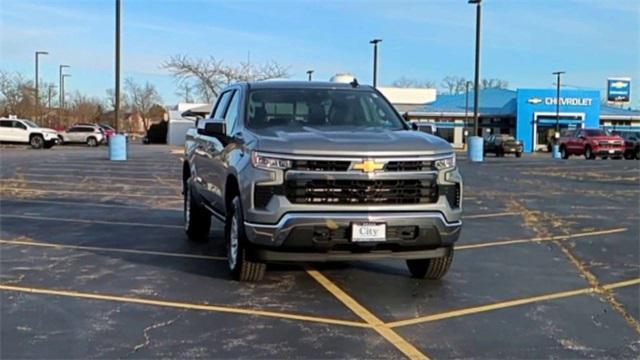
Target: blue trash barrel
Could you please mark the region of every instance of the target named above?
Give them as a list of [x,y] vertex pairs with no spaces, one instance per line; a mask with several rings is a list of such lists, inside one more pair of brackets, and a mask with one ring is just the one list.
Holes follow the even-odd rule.
[[113,134],[109,139],[109,159],[112,161],[127,161],[127,140],[125,135],[117,134]]
[[552,158],[556,159],[560,159],[561,157],[560,151],[559,150],[559,146],[558,144],[554,144],[553,146],[552,144]]
[[472,136],[468,138],[468,158],[473,162],[483,162],[483,155],[484,151],[483,146],[484,138],[477,136]]

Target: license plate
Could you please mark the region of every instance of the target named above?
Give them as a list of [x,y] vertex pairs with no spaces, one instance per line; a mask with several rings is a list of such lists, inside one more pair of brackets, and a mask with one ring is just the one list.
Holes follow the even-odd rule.
[[612,149],[610,149],[609,152],[611,154],[613,154],[615,151]]
[[382,223],[353,223],[352,225],[351,238],[352,242],[382,242],[386,240],[386,224]]

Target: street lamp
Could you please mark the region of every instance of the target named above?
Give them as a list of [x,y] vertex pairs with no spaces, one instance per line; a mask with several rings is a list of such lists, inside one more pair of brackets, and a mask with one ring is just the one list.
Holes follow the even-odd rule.
[[115,91],[114,89],[115,97],[114,105],[115,107],[114,111],[115,119],[115,132],[118,132],[119,119],[120,99],[120,49],[121,11],[120,12],[121,4],[121,0],[116,0],[115,19]]
[[374,45],[374,49],[373,70],[373,87],[375,88],[377,85],[377,74],[378,54],[378,43],[382,42],[382,39],[374,39],[369,42]]
[[308,76],[308,81],[312,81],[312,75],[314,72],[314,70],[307,70],[306,72]]
[[36,51],[35,54],[35,103],[36,115],[36,119],[39,119],[39,56],[42,55],[48,55],[49,53],[45,51]]
[[61,90],[60,88],[61,93],[61,97],[62,101],[61,104],[61,108],[63,108],[64,110],[65,104],[65,78],[67,77],[71,77],[71,75],[69,74],[62,74],[61,77]]
[[468,3],[476,5],[476,20],[475,59],[474,91],[474,136],[478,136],[479,116],[478,109],[479,105],[479,101],[480,69],[480,45],[481,23],[481,0],[469,0]]
[[556,121],[555,138],[557,139],[559,136],[559,131],[560,109],[560,88],[561,84],[560,83],[562,74],[565,74],[565,71],[557,71],[552,73],[554,76],[555,74],[557,78],[556,83],[557,81],[556,106]]
[[59,121],[61,120],[62,115],[62,105],[64,101],[63,96],[63,75],[62,73],[64,68],[68,68],[71,66],[69,65],[64,65],[60,64],[59,67],[59,109],[58,113]]

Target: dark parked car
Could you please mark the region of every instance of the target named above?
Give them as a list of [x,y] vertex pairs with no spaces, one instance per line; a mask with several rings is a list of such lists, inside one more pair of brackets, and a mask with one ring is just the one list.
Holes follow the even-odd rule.
[[493,135],[488,138],[484,145],[484,154],[492,153],[496,155],[496,157],[501,157],[508,153],[515,154],[516,157],[521,157],[523,150],[523,144],[510,135],[501,134],[499,135]]
[[618,135],[623,138],[625,143],[624,152],[624,159],[635,159],[640,160],[640,132],[620,132]]
[[185,228],[190,240],[208,241],[213,216],[226,224],[218,229],[225,233],[228,266],[234,278],[247,281],[258,281],[264,276],[266,262],[295,261],[340,261],[391,258],[405,260],[410,273],[417,278],[439,279],[447,273],[453,259],[454,249],[461,227],[462,178],[457,168],[453,148],[441,138],[414,130],[375,88],[357,84],[306,82],[261,82],[237,84],[222,90],[210,118],[198,120],[196,127],[187,131],[183,172]]

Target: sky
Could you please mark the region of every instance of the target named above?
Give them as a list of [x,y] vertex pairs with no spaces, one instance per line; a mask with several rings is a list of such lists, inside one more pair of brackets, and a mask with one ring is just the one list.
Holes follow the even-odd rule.
[[[315,69],[314,80],[328,80],[333,74],[345,72],[354,74],[361,83],[372,83],[372,48],[368,41],[374,38],[384,39],[379,46],[379,85],[389,84],[401,77],[434,81],[438,86],[447,74],[473,78],[475,35],[475,6],[467,4],[467,0],[355,0],[349,1],[267,0],[122,0],[122,77],[155,84],[165,104],[172,105],[180,101],[174,79],[160,65],[171,56],[179,54],[205,58],[211,56],[229,63],[249,60],[256,64],[272,61],[288,66],[291,80],[305,80],[307,69]],[[607,76],[633,77],[632,89],[633,107],[640,105],[640,0],[483,0],[481,77],[507,79],[511,88],[554,88],[553,70],[567,71],[562,82],[571,87],[605,90]],[[72,77],[66,80],[66,89],[106,99],[106,89],[114,87],[114,46],[115,0],[1,0],[0,5],[0,69],[19,72],[31,79],[34,75],[34,54],[35,50],[48,51],[50,55],[41,57],[40,73],[43,81],[58,82],[58,64],[69,64]]]

